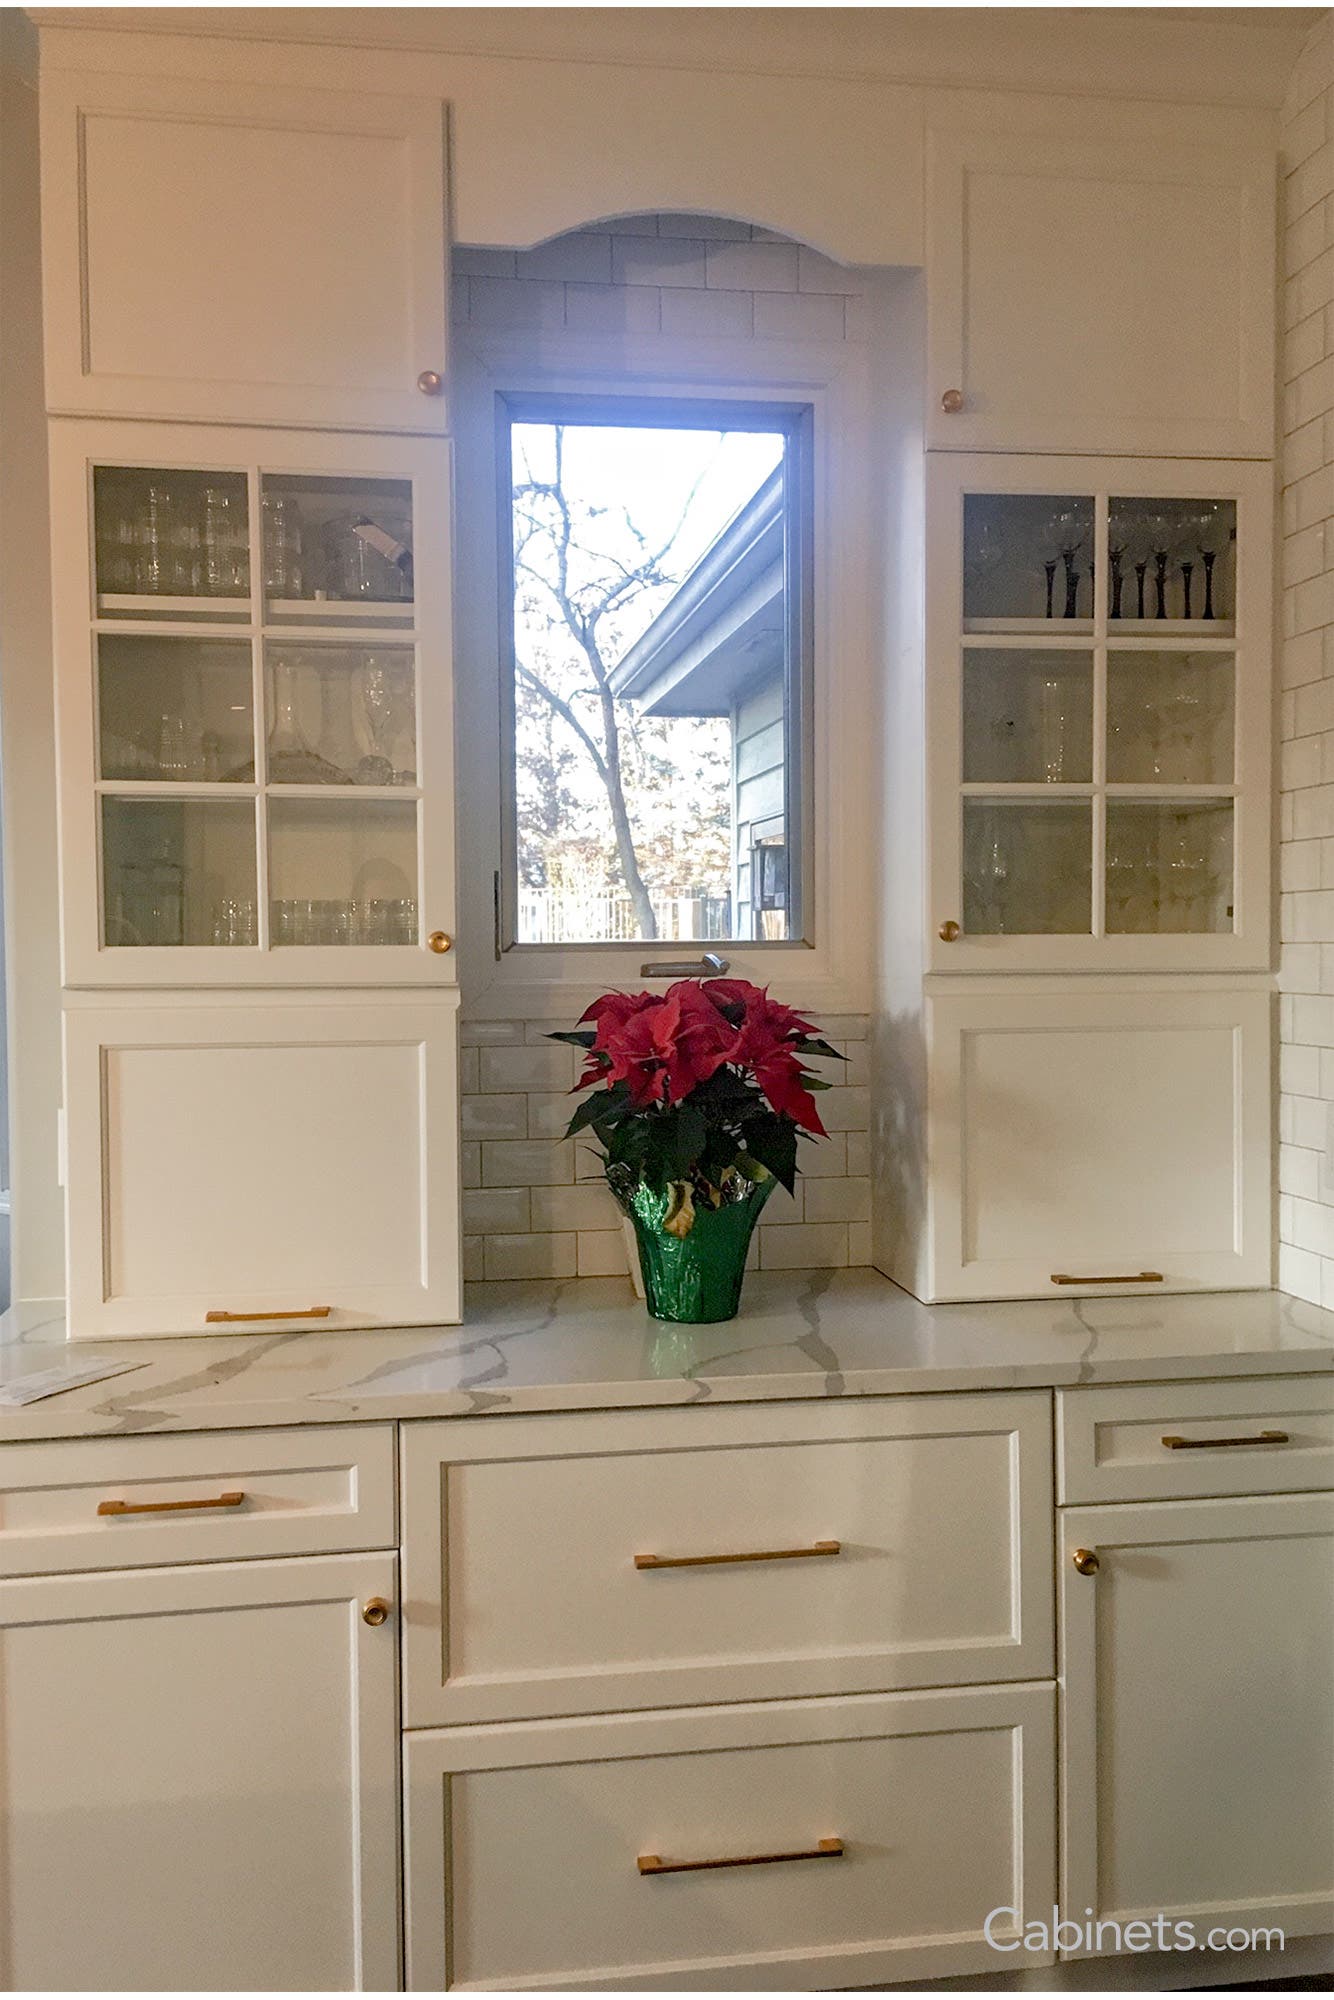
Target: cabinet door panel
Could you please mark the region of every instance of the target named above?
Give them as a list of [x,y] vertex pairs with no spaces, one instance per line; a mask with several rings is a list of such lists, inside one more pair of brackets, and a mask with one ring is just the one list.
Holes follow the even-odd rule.
[[1270,1001],[1264,993],[995,994],[935,999],[929,1003],[931,1045],[930,1130],[933,1298],[1078,1295],[1082,1291],[1161,1291],[1261,1286],[1271,1283],[1268,1086]]
[[[1106,142],[1043,142],[1028,134],[934,133],[929,140],[927,243],[929,322],[928,443],[938,449],[1083,450],[1169,455],[1264,457],[1272,454],[1275,250],[1273,160],[1266,150],[1107,146]],[[962,393],[962,408],[946,412],[941,399],[950,389]]]
[[[1288,1934],[1320,1934],[1334,1926],[1334,1496],[1179,1502],[1065,1511],[1062,1520],[1061,1580],[1063,1688],[1063,1911],[1122,1922],[1153,1916],[1279,1926]],[[1076,1548],[1096,1550],[1100,1571],[1087,1577],[1072,1567]]]
[[394,1623],[372,1629],[359,1615],[366,1597],[396,1595],[392,1555],[236,1564],[0,1584],[0,1801],[6,1828],[0,1851],[0,1983],[7,1989],[380,1990],[397,1984]]
[[444,108],[436,101],[53,71],[43,74],[42,105],[48,404],[52,411],[438,431],[446,427],[443,396],[422,394],[417,375],[445,368]]
[[385,996],[374,1007],[328,999],[221,1006],[75,1008],[66,1017],[69,1315],[73,1338],[236,1330],[222,1314],[244,1314],[280,1331],[284,1317],[327,1327],[448,1322],[460,1314],[457,1101],[457,993],[424,1002]]

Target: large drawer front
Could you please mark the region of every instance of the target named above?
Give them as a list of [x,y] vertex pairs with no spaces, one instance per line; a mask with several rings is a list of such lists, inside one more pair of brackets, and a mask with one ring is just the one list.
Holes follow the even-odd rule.
[[585,1416],[517,1417],[404,1427],[405,1710],[408,1726],[1043,1677],[1052,1673],[1049,1408],[1045,1392]]
[[76,1571],[393,1547],[395,1540],[394,1443],[392,1427],[371,1425],[12,1445],[0,1455],[0,1576],[16,1577]]
[[1258,1494],[1334,1488],[1334,1374],[1073,1389],[1058,1393],[1057,1413],[1059,1499],[1061,1504]]
[[[997,1941],[1016,1947],[1024,1913],[1048,1912],[1054,1891],[1054,1693],[1048,1688],[1014,1688],[882,1697],[418,1734],[407,1738],[408,1987],[412,1990],[841,1988],[1050,1962],[1013,1947],[1000,1959],[982,1932],[990,1912]],[[737,1865],[740,1857],[774,1856],[772,1865]],[[843,1853],[821,1852],[820,1842],[841,1842]]]

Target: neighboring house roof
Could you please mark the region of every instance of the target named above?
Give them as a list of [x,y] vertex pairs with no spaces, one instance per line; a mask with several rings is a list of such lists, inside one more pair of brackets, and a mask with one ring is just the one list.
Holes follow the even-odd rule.
[[655,619],[610,673],[612,690],[619,699],[633,700],[644,713],[688,716],[727,715],[743,685],[783,668],[785,639],[783,467],[779,466],[711,544]]

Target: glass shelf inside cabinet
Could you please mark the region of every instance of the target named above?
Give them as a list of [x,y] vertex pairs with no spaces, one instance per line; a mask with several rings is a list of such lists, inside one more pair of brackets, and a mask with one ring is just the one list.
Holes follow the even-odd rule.
[[103,941],[110,946],[254,946],[257,942],[255,805],[253,800],[103,796],[102,803]]
[[1229,499],[1113,498],[1108,503],[1108,636],[1152,635],[1162,639],[1171,634],[1227,639],[1235,633],[1236,541],[1236,502]]
[[1234,812],[1232,799],[1135,800],[1110,798],[1107,803],[1106,838],[1106,927],[1109,934],[1183,934],[1226,933],[1233,930],[1233,860]]
[[95,600],[99,616],[165,620],[171,618],[222,622],[248,619],[250,608],[249,526],[246,475],[233,471],[97,466],[94,471]]
[[417,782],[414,654],[405,646],[296,645],[271,639],[266,646],[267,776],[270,786],[307,785],[354,787],[413,787]]
[[969,633],[1039,633],[1072,635],[1093,630],[1095,505],[1091,496],[972,493],[964,496],[963,539],[963,594],[964,630]]
[[1092,799],[1056,798],[969,796],[963,800],[964,931],[974,935],[1090,935],[1092,927]]
[[272,625],[411,627],[413,619],[413,528],[411,483],[407,480],[265,473],[261,482],[262,539],[266,622]]
[[1092,781],[1092,717],[1093,655],[1087,651],[969,646],[963,656],[963,775],[965,783],[1086,784]]
[[103,633],[97,639],[99,726],[99,776],[105,781],[222,783],[252,781],[254,752],[251,655],[248,640]]
[[310,945],[415,945],[418,941],[417,805],[413,800],[286,798],[271,793],[268,802],[270,909],[270,938],[275,947]]
[[1165,650],[1126,651],[1109,648],[1107,664],[1107,777],[1111,784],[1231,785],[1235,767],[1234,726],[1235,655],[1230,651]]

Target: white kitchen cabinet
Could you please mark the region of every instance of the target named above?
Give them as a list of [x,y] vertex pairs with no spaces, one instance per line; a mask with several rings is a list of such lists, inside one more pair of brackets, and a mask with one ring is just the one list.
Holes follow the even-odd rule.
[[277,995],[235,1002],[198,994],[67,1003],[65,1023],[68,1314],[73,1337],[101,1339],[163,1333],[233,1332],[250,1321],[265,1330],[454,1322],[461,1313],[456,990],[433,995]]
[[924,1154],[925,1222],[916,1240],[918,1263],[890,1273],[929,1300],[1262,1287],[1270,1284],[1270,996],[1262,990],[1128,990],[1067,983],[1064,991],[987,990],[932,996],[927,1003],[928,1064]]
[[1207,1927],[1276,1927],[1290,1938],[1334,1929],[1334,1494],[1072,1508],[1061,1516],[1063,1913],[1080,1921],[1166,1918]]
[[60,421],[50,425],[64,985],[378,986],[451,983],[456,978],[448,447],[441,441]]
[[1025,131],[937,130],[928,135],[927,246],[928,349],[927,438],[933,449],[1108,452],[1211,457],[1268,457],[1274,450],[1275,168],[1272,148],[1109,144],[1103,136],[1058,140]]
[[42,191],[48,406],[51,412],[426,432],[445,430],[446,275],[444,106],[436,99],[69,70],[42,65]]
[[1007,1969],[1051,1962],[1020,1943],[1025,1918],[1045,1917],[1053,1899],[1052,1688],[1019,1686],[794,1703],[751,1703],[662,1714],[410,1733],[405,1748],[408,1990],[771,1990],[850,1988],[996,1970],[997,1955],[983,1928],[993,1910]]
[[397,1599],[392,1553],[209,1565],[0,1583],[0,1909],[0,1986],[15,1990],[320,1990],[394,1988],[398,1974],[394,1617],[365,1623],[364,1604]]
[[1088,971],[1165,972],[1263,970],[1270,964],[1272,541],[1274,488],[1269,467],[1085,458],[933,457],[929,463],[926,715],[928,892],[925,912],[928,967],[937,972]]

